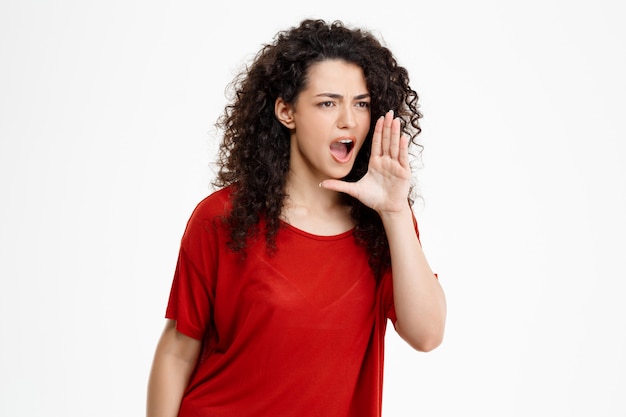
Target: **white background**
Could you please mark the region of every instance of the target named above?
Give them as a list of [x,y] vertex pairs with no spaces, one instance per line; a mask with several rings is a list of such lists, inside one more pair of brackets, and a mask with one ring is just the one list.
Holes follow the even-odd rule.
[[163,325],[163,316],[182,231],[194,205],[208,193],[217,136],[212,127],[225,103],[224,89],[233,76],[277,31],[298,23],[302,17],[318,17],[363,26],[380,35],[411,74],[413,86],[420,92],[423,114],[423,166],[417,174],[423,199],[416,207],[424,248],[447,293],[449,314],[445,344],[429,354],[415,353],[390,330],[388,334],[384,416],[626,416],[626,310],[625,295],[626,176],[625,159],[626,31],[619,1],[411,1],[404,4],[327,0],[311,2],[174,1],[1,1],[0,7],[0,416],[135,416],[144,414],[145,387],[154,348]]

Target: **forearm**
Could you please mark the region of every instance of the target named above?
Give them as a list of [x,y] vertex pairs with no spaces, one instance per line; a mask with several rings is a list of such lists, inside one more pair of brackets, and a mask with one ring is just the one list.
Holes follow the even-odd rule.
[[183,395],[196,364],[200,343],[177,332],[171,322],[166,327],[157,347],[148,384],[146,417],[177,417]]
[[393,213],[381,213],[390,248],[393,278],[394,303],[397,320],[395,325],[397,333],[417,350],[424,351],[432,350],[440,344],[442,340],[445,326],[446,306],[445,296],[438,280],[433,273],[427,261],[414,229],[412,213],[407,203],[406,210]]
[[151,374],[148,387],[147,406],[147,417],[177,417],[179,408],[183,394],[188,382],[191,367],[174,356],[165,354],[161,357],[155,357],[155,362]]

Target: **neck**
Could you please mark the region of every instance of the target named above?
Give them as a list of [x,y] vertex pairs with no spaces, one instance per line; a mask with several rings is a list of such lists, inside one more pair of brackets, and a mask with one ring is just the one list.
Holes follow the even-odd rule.
[[314,181],[300,181],[296,178],[289,176],[286,186],[287,196],[281,217],[289,224],[314,234],[325,235],[332,235],[341,233],[350,229],[354,226],[349,209],[342,201],[341,195],[337,192],[323,189],[319,187],[319,183]]

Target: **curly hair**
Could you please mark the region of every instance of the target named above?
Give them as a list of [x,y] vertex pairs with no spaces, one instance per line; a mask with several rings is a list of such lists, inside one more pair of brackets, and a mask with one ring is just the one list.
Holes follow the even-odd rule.
[[[217,159],[219,171],[213,185],[220,187],[232,185],[231,208],[224,220],[231,229],[229,246],[233,251],[243,253],[250,240],[263,233],[269,253],[276,251],[275,237],[281,225],[280,216],[286,196],[286,180],[289,169],[290,147],[290,131],[275,118],[275,103],[278,98],[294,105],[300,92],[306,88],[308,72],[312,65],[327,60],[340,60],[357,65],[362,68],[371,99],[371,115],[381,115],[392,109],[400,120],[402,131],[410,137],[411,142],[420,148],[415,139],[421,130],[418,121],[422,116],[418,109],[418,95],[410,86],[407,70],[399,65],[390,50],[379,42],[372,33],[361,29],[349,28],[340,21],[329,22],[306,19],[298,26],[278,33],[271,44],[264,45],[249,66],[233,80],[231,86],[234,93],[215,126],[224,132]],[[354,236],[358,244],[364,246],[369,253],[370,265],[377,277],[390,265],[388,243],[381,220],[377,213],[354,198],[344,194],[345,203],[351,207],[351,215],[355,223]],[[356,182],[367,172],[372,138],[376,117],[372,117],[368,134],[351,171],[343,180]],[[258,230],[261,218],[265,219],[265,231]],[[414,202],[409,192],[409,203]]]

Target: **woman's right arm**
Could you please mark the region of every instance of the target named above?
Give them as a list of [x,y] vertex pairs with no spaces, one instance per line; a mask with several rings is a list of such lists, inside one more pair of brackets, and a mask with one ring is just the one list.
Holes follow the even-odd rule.
[[201,345],[200,341],[184,335],[176,330],[176,321],[168,319],[157,346],[153,362],[148,385],[146,417],[177,417],[183,394],[189,381],[190,376],[196,365]]

